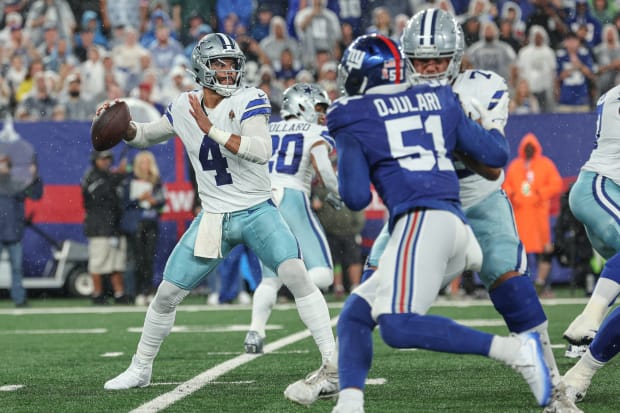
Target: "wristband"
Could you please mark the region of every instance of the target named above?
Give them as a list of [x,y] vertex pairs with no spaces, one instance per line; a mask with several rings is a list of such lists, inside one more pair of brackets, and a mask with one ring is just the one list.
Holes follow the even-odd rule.
[[207,135],[217,143],[224,146],[230,138],[231,134],[229,133],[219,129],[212,125]]

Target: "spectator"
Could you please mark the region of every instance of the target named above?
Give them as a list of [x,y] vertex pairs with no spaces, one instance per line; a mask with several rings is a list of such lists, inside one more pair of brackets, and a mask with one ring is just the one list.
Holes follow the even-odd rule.
[[518,76],[523,79],[527,80],[532,93],[537,99],[542,112],[550,112],[553,107],[553,93],[555,81],[557,60],[554,51],[549,46],[548,36],[545,30],[541,26],[535,25],[530,27],[528,44],[519,51],[517,58]]
[[540,113],[540,108],[539,103],[535,96],[531,93],[528,81],[522,78],[517,81],[517,85],[509,103],[509,113],[514,114],[533,114]]
[[66,90],[64,96],[60,99],[60,103],[65,109],[65,118],[68,120],[83,120],[81,121],[92,120],[96,108],[94,102],[89,100],[84,99],[81,95],[81,78],[79,73],[71,73],[66,79]]
[[522,18],[523,14],[520,5],[513,1],[505,1],[501,6],[501,11],[500,16],[501,20],[506,20],[511,23],[512,36],[516,39],[522,44],[525,40],[525,24]]
[[140,56],[143,54],[148,52],[138,41],[138,31],[132,26],[125,26],[124,31],[123,42],[113,48],[111,54],[116,67],[129,73],[138,73],[141,71],[140,62]]
[[257,8],[252,20],[249,30],[250,37],[259,42],[268,36],[270,31],[270,23],[273,17],[273,13],[267,5],[261,5],[257,7]]
[[76,22],[75,17],[67,1],[65,0],[35,0],[30,7],[27,14],[25,25],[29,32],[30,38],[34,44],[40,44],[43,38],[43,33],[45,25],[56,25],[60,38],[71,39],[76,27]]
[[188,35],[190,36],[186,45],[184,49],[184,55],[189,59],[191,59],[191,54],[195,46],[201,38],[207,34],[212,33],[213,31],[210,25],[202,24],[194,29],[190,29]]
[[294,79],[301,69],[301,65],[299,61],[294,60],[293,54],[291,50],[287,48],[283,50],[280,57],[278,61],[274,62],[273,65],[275,76],[277,80],[284,83],[290,79]]
[[94,45],[89,47],[87,60],[79,65],[79,70],[81,78],[84,82],[82,88],[82,96],[88,100],[98,101],[102,100],[105,93],[105,69],[103,63],[103,50],[98,46]]
[[111,170],[113,155],[111,151],[102,151],[92,153],[92,167],[87,170],[82,180],[81,185],[85,213],[84,224],[84,231],[88,241],[88,253],[89,257],[88,268],[93,281],[93,304],[102,305],[107,303],[103,280],[103,275],[109,275],[113,291],[115,304],[127,304],[131,302],[131,298],[125,295],[123,279],[123,273],[126,268],[126,239],[120,232],[120,221],[122,214],[122,204],[121,197],[124,174],[119,171],[125,170],[122,166],[116,171]]
[[152,152],[144,149],[135,156],[132,169],[133,173],[126,181],[124,185],[124,210],[121,222],[121,228],[127,237],[128,249],[131,253],[132,268],[135,282],[135,303],[142,306],[147,305],[152,301],[156,287],[153,283],[154,267],[154,261],[159,231],[159,220],[161,212],[165,204],[165,194],[160,178],[159,169]]
[[542,147],[535,134],[527,133],[520,142],[518,156],[508,165],[503,187],[512,204],[519,236],[523,243],[527,254],[535,254],[538,268],[536,272],[535,286],[540,295],[547,292],[553,247],[551,240],[550,207],[551,199],[561,194],[562,188],[562,179],[555,165],[551,159],[543,155]]
[[196,28],[204,24],[208,25],[212,32],[213,27],[216,27],[216,22],[215,7],[218,0],[170,0],[171,12],[175,30],[180,34],[180,40],[185,47],[195,41],[195,36]]
[[620,44],[618,32],[613,25],[608,24],[603,27],[602,32],[603,41],[594,50],[594,54],[598,67],[596,74],[598,78],[597,84],[599,95],[606,92],[617,84],[620,79],[618,76],[620,73]]
[[512,84],[514,79],[513,73],[513,69],[516,59],[516,55],[511,46],[499,39],[499,34],[497,25],[493,21],[482,22],[481,33],[483,38],[467,49],[466,53],[470,61],[476,69],[488,70],[493,71],[507,80],[509,84]]
[[169,30],[169,35],[175,39],[174,25],[169,16],[166,12],[160,9],[155,9],[151,14],[146,30],[141,31],[140,43],[143,47],[148,48],[150,44],[154,42],[157,38],[156,32],[159,27],[167,27]]
[[310,0],[310,6],[299,11],[295,17],[295,28],[297,36],[301,43],[302,47],[302,60],[305,67],[314,69],[318,69],[315,65],[316,56],[319,51],[327,51],[333,59],[334,50],[341,38],[341,30],[337,15],[332,11],[325,7],[322,0]]
[[170,29],[165,26],[161,26],[156,29],[156,40],[150,43],[147,48],[151,54],[154,68],[157,69],[159,76],[166,76],[172,67],[174,59],[177,55],[183,55],[184,51],[179,42],[170,36]]
[[164,107],[166,107],[181,93],[191,90],[193,87],[193,81],[187,77],[185,69],[179,66],[175,66],[169,73],[169,77],[170,81],[165,82],[162,88],[161,95],[161,102]]
[[[364,34],[369,24],[368,19],[368,14],[364,11],[371,9],[373,3],[377,2],[373,0],[350,0],[345,4],[349,7],[342,7],[339,1],[336,12],[339,20],[342,26],[348,25],[351,29],[352,34],[354,38],[363,34]],[[409,16],[405,13],[396,13],[395,15],[399,14]]]
[[508,44],[512,48],[515,53],[518,53],[521,47],[521,41],[515,37],[513,30],[513,26],[511,21],[507,19],[501,19],[499,27],[499,40],[504,42]]
[[43,62],[39,59],[38,59],[31,62],[26,75],[15,91],[15,99],[18,104],[28,96],[33,88],[34,87],[35,77],[38,73],[43,73],[44,69]]
[[104,34],[102,30],[102,25],[99,20],[96,12],[91,10],[87,10],[82,13],[80,26],[82,30],[86,30],[90,31],[94,33],[94,37],[93,41],[95,44],[107,49],[108,47],[108,40]]
[[534,0],[534,9],[527,19],[526,22],[526,30],[528,33],[532,25],[538,25],[544,28],[548,35],[550,45],[553,49],[557,49],[560,45],[565,35],[570,31],[564,21],[563,12],[556,7],[551,0]]
[[[602,26],[609,24],[613,24],[615,7],[614,3],[607,0],[593,0],[592,5],[591,14],[599,21]],[[602,40],[605,38],[602,34]]]
[[270,23],[270,28],[269,35],[260,41],[259,45],[266,55],[272,65],[276,66],[284,49],[289,49],[293,55],[295,61],[301,61],[301,53],[297,41],[289,36],[288,33],[285,20],[279,16],[274,16]]
[[76,40],[74,48],[74,54],[78,61],[82,63],[88,59],[88,52],[91,47],[95,46],[94,40],[95,36],[94,32],[90,30],[86,29],[84,30],[80,30],[76,36],[76,39],[79,39],[79,41]]
[[571,31],[577,32],[579,27],[585,27],[586,31],[585,38],[588,48],[592,49],[601,43],[601,32],[602,26],[599,20],[592,15],[589,7],[588,0],[576,0],[574,8],[570,9],[571,13],[568,17],[567,22],[568,29]]
[[581,46],[578,38],[574,32],[568,34],[563,43],[563,47],[557,51],[557,73],[555,90],[556,100],[558,104],[556,111],[565,113],[570,112],[586,112],[590,111],[591,103],[591,82],[595,81],[592,69],[593,62],[590,54],[586,48]]
[[223,22],[232,14],[236,15],[237,24],[238,24],[244,27],[246,31],[249,29],[251,19],[254,9],[254,5],[252,0],[228,0],[224,1],[216,1],[216,13],[218,21],[218,31],[225,32]]
[[54,108],[58,102],[52,91],[52,86],[48,80],[44,72],[38,72],[34,77],[34,85],[33,89],[23,100],[18,106],[16,110],[16,118],[20,120],[36,121],[45,120],[51,120]]
[[32,159],[31,170],[32,179],[25,180],[12,174],[12,164],[11,157],[5,153],[0,153],[0,254],[4,248],[8,251],[11,269],[11,283],[10,296],[17,307],[27,307],[27,295],[22,283],[22,262],[23,258],[22,241],[24,230],[24,202],[25,198],[40,199],[43,193],[43,187],[42,182],[38,175],[36,163]]
[[391,16],[389,12],[386,8],[382,7],[377,7],[372,10],[372,25],[367,28],[366,33],[376,33],[381,34],[387,37],[392,37],[393,31],[392,25]]
[[101,7],[100,7],[102,23],[104,30],[109,31],[115,27],[132,27],[141,28],[141,6],[142,0],[125,0],[121,1],[105,0],[100,0]]
[[480,29],[481,25],[480,21],[478,17],[473,16],[467,18],[462,25],[463,35],[464,35],[465,45],[467,48],[478,42],[480,39]]

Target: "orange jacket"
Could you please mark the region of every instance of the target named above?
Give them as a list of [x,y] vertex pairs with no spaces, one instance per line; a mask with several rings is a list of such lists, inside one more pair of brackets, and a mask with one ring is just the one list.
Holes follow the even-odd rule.
[[[550,228],[550,200],[561,193],[563,185],[562,179],[555,165],[551,159],[542,155],[542,148],[536,136],[529,132],[521,140],[518,151],[518,156],[508,165],[503,186],[513,206],[518,232],[527,253],[542,253],[545,245],[551,241]],[[530,142],[534,148],[534,153],[530,161],[526,160],[525,147]]]

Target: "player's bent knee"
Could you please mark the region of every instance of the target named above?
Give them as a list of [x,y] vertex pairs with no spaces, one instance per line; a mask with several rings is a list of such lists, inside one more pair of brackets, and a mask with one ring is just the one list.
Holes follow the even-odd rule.
[[389,346],[395,348],[407,348],[412,347],[403,341],[403,335],[405,324],[409,325],[410,322],[419,317],[417,314],[384,314],[379,316],[378,321],[380,327],[379,331],[384,342]]
[[159,313],[169,313],[173,312],[183,299],[188,295],[190,291],[182,289],[179,287],[169,282],[164,280],[158,288],[157,293],[152,303],[153,310]]
[[327,289],[333,282],[333,269],[326,267],[316,267],[309,270],[308,272],[314,284],[320,289]]
[[317,287],[313,283],[301,259],[290,259],[281,263],[278,268],[278,276],[287,287],[293,295],[295,297],[303,297],[308,295],[315,291]]

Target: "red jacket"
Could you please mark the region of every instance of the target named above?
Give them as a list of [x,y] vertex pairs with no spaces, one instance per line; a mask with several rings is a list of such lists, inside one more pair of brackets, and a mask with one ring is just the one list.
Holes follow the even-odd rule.
[[[527,253],[542,253],[545,245],[551,241],[550,228],[550,199],[561,194],[563,182],[561,176],[552,160],[542,154],[542,147],[534,134],[528,133],[522,139],[519,146],[519,155],[508,166],[503,187],[512,203],[519,235]],[[534,148],[534,153],[530,161],[526,160],[525,147],[530,142]]]

